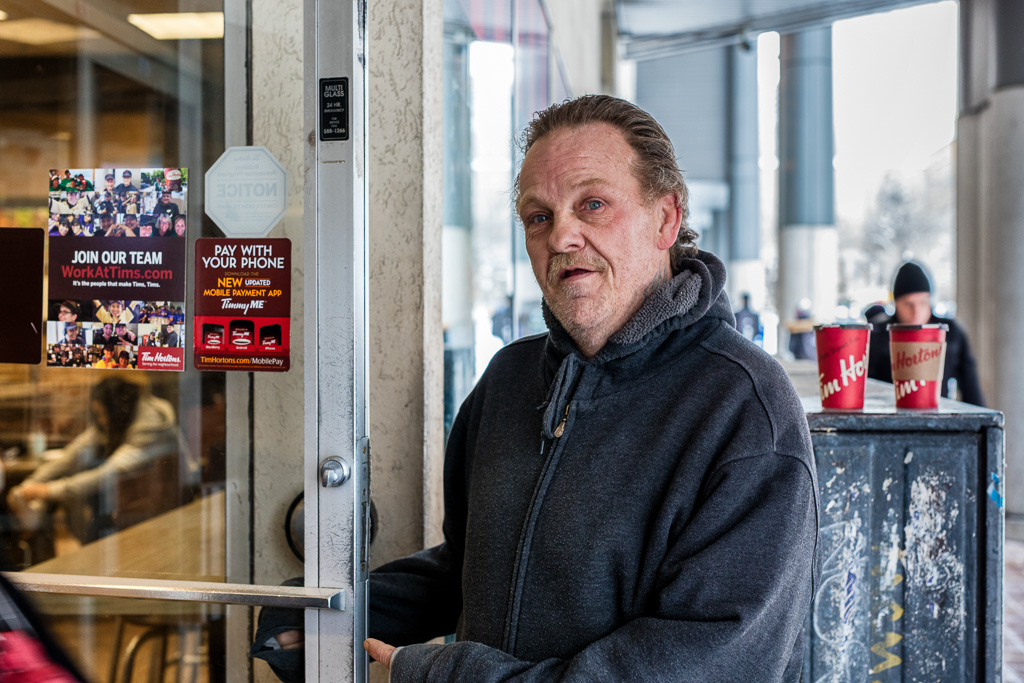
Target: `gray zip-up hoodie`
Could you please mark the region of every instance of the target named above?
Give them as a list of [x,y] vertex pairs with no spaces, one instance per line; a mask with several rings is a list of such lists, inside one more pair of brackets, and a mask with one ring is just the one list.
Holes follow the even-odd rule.
[[775,361],[733,329],[722,262],[707,252],[680,264],[679,274],[652,296],[595,357],[587,361],[548,311],[549,334],[515,342],[498,353],[459,412],[446,451],[444,544],[385,565],[371,574],[369,635],[398,646],[455,632],[459,643],[403,647],[393,660],[391,681],[797,681],[801,671],[804,621],[808,615],[817,563],[817,484],[807,423],[790,381]]

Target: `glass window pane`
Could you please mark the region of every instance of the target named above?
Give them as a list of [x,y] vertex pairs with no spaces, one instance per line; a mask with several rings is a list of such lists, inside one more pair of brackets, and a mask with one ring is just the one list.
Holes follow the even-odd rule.
[[[151,372],[134,369],[147,342],[169,348],[188,347],[190,291],[180,301],[83,299],[70,306],[43,293],[41,317],[49,326],[78,327],[86,344],[50,342],[48,361],[39,366],[0,364],[0,449],[4,494],[0,501],[0,565],[3,569],[224,581],[225,574],[226,389],[224,372]],[[171,1],[92,3],[86,13],[73,3],[10,1],[0,29],[0,226],[49,231],[52,201],[89,236],[109,218],[113,228],[124,226],[126,236],[142,236],[147,222],[157,226],[160,212],[187,216],[187,240],[222,234],[203,212],[203,174],[225,149],[223,2],[202,0],[183,6]],[[104,345],[94,343],[108,323],[113,329],[109,344],[128,355],[128,368],[91,369]],[[81,211],[65,211],[73,195],[89,198]],[[112,190],[118,183],[134,185],[137,192]],[[127,317],[123,332],[116,323]]]
[[[46,623],[49,633],[87,680],[186,680],[215,682],[226,680],[226,661],[246,661],[249,644],[243,641],[228,642],[225,636],[226,606],[186,602],[48,595],[32,595],[32,603]],[[249,609],[244,606],[229,609]]]

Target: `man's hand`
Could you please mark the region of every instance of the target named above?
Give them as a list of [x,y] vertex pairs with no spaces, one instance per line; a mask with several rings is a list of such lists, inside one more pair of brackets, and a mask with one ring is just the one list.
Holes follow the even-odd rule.
[[282,649],[299,649],[304,647],[304,631],[297,629],[283,632],[274,636]]
[[390,670],[391,666],[391,660],[396,648],[377,639],[369,638],[364,641],[364,648],[370,655],[375,660],[379,662],[386,668]]

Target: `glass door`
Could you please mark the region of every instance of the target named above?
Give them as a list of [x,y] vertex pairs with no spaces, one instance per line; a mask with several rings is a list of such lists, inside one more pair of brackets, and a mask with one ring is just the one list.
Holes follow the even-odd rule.
[[[295,0],[270,5],[239,0],[96,0],[84,3],[2,0],[0,15],[0,249],[25,234],[41,235],[42,292],[34,279],[0,279],[10,301],[38,301],[38,363],[8,356],[0,343],[0,569],[32,598],[59,643],[89,680],[159,680],[171,676],[207,681],[274,680],[265,664],[248,656],[260,605],[305,608],[307,680],[363,680],[367,666],[362,650],[369,498],[365,384],[365,263],[363,87],[363,17],[354,4]],[[288,372],[197,370],[193,345],[216,331],[196,330],[197,241],[230,238],[232,217],[215,222],[208,216],[206,174],[229,147],[264,146],[283,168],[287,208],[266,237],[291,240],[289,336],[276,342],[291,353]],[[224,343],[242,342],[227,326],[220,332]],[[344,107],[328,101],[344,87]],[[305,586],[281,586],[292,577],[303,577]]]

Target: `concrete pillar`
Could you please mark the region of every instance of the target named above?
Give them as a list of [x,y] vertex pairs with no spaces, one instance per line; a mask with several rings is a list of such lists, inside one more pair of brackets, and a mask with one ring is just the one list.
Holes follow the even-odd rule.
[[439,542],[442,516],[441,477],[443,462],[443,333],[441,319],[441,268],[443,173],[442,121],[443,101],[443,0],[397,0],[387,3],[370,3],[368,17],[369,252],[370,304],[370,401],[372,468],[372,494],[379,513],[379,532],[371,553],[373,567]]
[[[800,299],[811,299],[815,318],[831,321],[837,300],[838,282],[838,242],[834,214],[834,198],[831,28],[821,28],[783,36],[781,42],[780,106],[779,121],[780,136],[779,267],[777,302],[781,321],[791,320]],[[780,336],[781,345],[786,345],[787,333]]]
[[730,79],[729,102],[729,156],[728,167],[730,190],[728,254],[728,293],[735,309],[740,306],[742,292],[750,293],[754,307],[763,308],[766,285],[764,266],[760,258],[759,168],[758,163],[757,56],[756,43],[727,47]]
[[[371,5],[368,17],[369,209],[370,346],[369,351],[373,497],[381,518],[372,558],[374,566],[438,542],[441,518],[441,472],[443,460],[443,360],[440,299],[442,200],[442,18],[442,0],[405,0]],[[289,211],[270,236],[292,239],[292,319],[303,320],[303,193],[304,173],[302,3],[253,2],[253,144],[266,145],[289,172]],[[302,325],[292,325],[292,370],[287,373],[254,373],[253,402],[255,518],[254,581],[271,584],[302,573],[301,565],[287,549],[281,529],[288,503],[302,490],[303,414]]]
[[1024,113],[1024,56],[1018,39],[1024,29],[1024,7],[1016,0],[964,0],[961,4],[961,112],[958,123],[957,230],[958,317],[963,321],[975,348],[988,405],[1006,413],[1006,486],[1007,536],[1024,540],[1024,403],[1024,371],[1014,341],[1024,335],[1024,209]]

